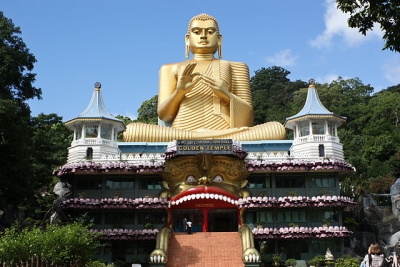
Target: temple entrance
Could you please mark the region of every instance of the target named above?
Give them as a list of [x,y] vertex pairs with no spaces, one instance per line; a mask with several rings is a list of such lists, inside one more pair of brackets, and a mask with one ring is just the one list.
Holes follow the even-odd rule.
[[236,209],[214,209],[209,211],[208,218],[209,219],[208,224],[208,231],[211,232],[237,232],[238,230],[238,210]]
[[184,219],[189,220],[192,222],[192,232],[201,232],[202,230],[203,219],[201,210],[196,209],[176,209],[172,211],[173,223],[173,231],[176,232],[185,232],[186,230],[184,224]]
[[192,221],[192,232],[238,232],[238,210],[236,209],[175,209],[172,211],[173,225],[173,232],[184,232],[186,231],[184,223],[184,219]]

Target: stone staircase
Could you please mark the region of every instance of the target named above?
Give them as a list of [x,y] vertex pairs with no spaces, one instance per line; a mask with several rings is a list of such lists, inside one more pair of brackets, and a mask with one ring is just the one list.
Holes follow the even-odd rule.
[[241,258],[242,250],[240,237],[237,232],[198,232],[190,235],[185,233],[175,233],[170,239],[169,244],[168,263],[164,266],[169,267],[243,267],[244,264]]

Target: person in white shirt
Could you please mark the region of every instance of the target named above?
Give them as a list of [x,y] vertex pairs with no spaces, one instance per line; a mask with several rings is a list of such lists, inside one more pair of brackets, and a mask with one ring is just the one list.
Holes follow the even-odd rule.
[[188,220],[187,223],[187,233],[190,234],[191,234],[192,226],[192,222]]
[[364,259],[361,264],[361,266],[370,267],[383,267],[385,262],[385,257],[381,250],[380,246],[376,243],[372,243],[369,248],[368,251],[368,253],[369,254],[365,255]]

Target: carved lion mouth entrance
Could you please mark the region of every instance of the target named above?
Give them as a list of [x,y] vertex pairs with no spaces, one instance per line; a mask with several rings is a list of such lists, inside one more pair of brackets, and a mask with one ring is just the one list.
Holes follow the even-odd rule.
[[174,230],[184,230],[182,222],[183,217],[193,222],[193,231],[200,230],[201,225],[201,232],[232,232],[238,230],[238,218],[237,197],[224,190],[217,187],[209,186],[197,186],[199,187],[192,188],[170,199],[171,206],[170,211],[172,214],[173,222],[172,222]]

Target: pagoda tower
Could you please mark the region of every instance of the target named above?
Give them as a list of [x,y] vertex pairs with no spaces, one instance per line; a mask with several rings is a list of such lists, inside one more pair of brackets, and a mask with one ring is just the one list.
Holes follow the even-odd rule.
[[89,104],[83,112],[75,118],[66,122],[65,125],[68,129],[74,133],[73,140],[69,148],[68,159],[68,163],[91,160],[99,161],[103,157],[109,155],[119,155],[120,153],[117,142],[117,134],[125,130],[125,125],[121,120],[117,119],[110,114],[105,107],[100,89],[101,85],[98,81],[95,84],[95,89]]
[[326,109],[320,100],[317,92],[315,88],[315,83],[314,79],[310,79],[306,101],[301,111],[295,115],[286,119],[285,124],[285,128],[293,130],[294,134],[294,140],[290,150],[290,155],[299,158],[324,158],[344,160],[343,151],[343,146],[340,142],[337,132],[337,130],[346,120],[346,118],[335,114]]

